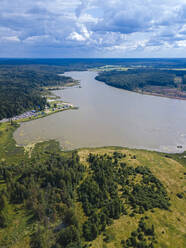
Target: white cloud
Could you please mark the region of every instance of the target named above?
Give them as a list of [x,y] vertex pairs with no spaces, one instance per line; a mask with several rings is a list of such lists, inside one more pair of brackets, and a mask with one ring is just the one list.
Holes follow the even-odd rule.
[[0,40],[1,41],[14,42],[20,42],[20,39],[16,36],[3,36],[5,37],[1,37]]
[[186,40],[182,40],[180,41],[177,42],[178,47],[186,47]]
[[79,41],[84,41],[87,39],[84,37],[80,34],[76,32],[72,32],[67,38],[68,39]]
[[81,17],[80,15],[78,21],[81,23],[96,23],[94,24],[98,23],[99,19],[99,18],[94,17],[87,13],[84,13],[86,14],[82,14]]

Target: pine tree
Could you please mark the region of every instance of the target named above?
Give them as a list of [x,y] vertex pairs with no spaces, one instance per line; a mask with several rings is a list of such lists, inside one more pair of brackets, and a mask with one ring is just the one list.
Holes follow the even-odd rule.
[[7,198],[5,194],[1,192],[0,195],[0,227],[3,228],[7,227],[9,223],[10,218],[9,217],[9,209],[8,202]]

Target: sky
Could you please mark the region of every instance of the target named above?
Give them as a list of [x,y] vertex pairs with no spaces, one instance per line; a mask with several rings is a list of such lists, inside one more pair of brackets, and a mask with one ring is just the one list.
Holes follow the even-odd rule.
[[186,57],[186,0],[11,0],[0,0],[0,57],[33,58],[112,58],[123,58],[174,57]]

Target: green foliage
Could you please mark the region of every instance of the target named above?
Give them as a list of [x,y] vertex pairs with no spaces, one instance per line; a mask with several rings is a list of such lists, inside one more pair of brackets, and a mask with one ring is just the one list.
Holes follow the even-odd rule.
[[83,205],[84,210],[87,216],[89,216],[88,220],[84,223],[83,228],[84,236],[86,240],[90,241],[95,239],[101,232],[105,230],[106,226],[107,225],[112,223],[112,219],[118,219],[123,212],[124,211],[124,207],[118,195],[118,188],[117,184],[115,180],[115,167],[117,166],[116,157],[124,157],[120,153],[115,153],[113,158],[105,154],[104,156],[98,156],[89,154],[88,160],[90,164],[90,168],[92,169],[92,174],[85,179],[80,186],[78,190],[79,198]]
[[[6,193],[0,194],[0,213],[1,227],[5,228],[9,223],[9,201],[12,206],[21,205],[24,210],[32,215],[32,221],[37,224],[38,230],[33,232],[30,238],[30,246],[39,248],[46,247],[78,248],[83,247],[86,243],[94,240],[103,232],[105,232],[107,226],[111,225],[115,219],[119,219],[121,215],[126,214],[134,215],[137,213],[142,214],[148,209],[152,209],[156,207],[167,209],[169,205],[167,194],[163,186],[147,167],[139,166],[137,167],[127,166],[124,160],[127,155],[116,152],[112,155],[97,155],[89,154],[88,158],[89,168],[83,166],[80,161],[79,155],[75,152],[61,154],[57,147],[51,148],[48,151],[46,144],[37,146],[38,151],[44,150],[42,153],[33,152],[31,159],[25,160],[13,165],[2,164],[0,167],[0,178],[5,182]],[[145,236],[153,236],[155,227],[147,225],[144,221],[140,221],[137,231],[131,233],[131,237],[124,244],[128,246],[138,244],[136,247],[145,247]],[[81,201],[86,218],[80,221],[76,208],[77,200]],[[110,242],[113,238],[107,234],[105,238],[105,242]]]
[[[81,184],[78,190],[79,199],[82,203],[85,214],[88,216],[88,220],[83,224],[83,233],[86,240],[91,241],[95,239],[101,232],[105,230],[105,226],[111,224],[113,219],[118,219],[123,214],[128,214],[125,208],[123,199],[125,200],[125,204],[132,207],[130,215],[132,217],[136,213],[143,214],[147,209],[159,208],[168,209],[169,205],[169,200],[165,188],[161,183],[151,172],[147,167],[139,166],[135,168],[127,165],[123,162],[118,161],[126,156],[115,151],[112,157],[106,154],[101,156],[89,154],[88,159],[89,165],[90,163],[91,172]],[[118,196],[118,186],[122,187],[122,195]],[[134,181],[139,178],[137,182]]]
[[9,211],[9,207],[7,198],[4,192],[2,190],[0,193],[0,227],[3,228],[7,227],[10,221]]
[[77,228],[79,228],[79,225],[77,216],[75,214],[73,209],[71,208],[67,209],[66,210],[64,213],[64,217],[63,221],[66,226],[71,225],[73,225]]
[[79,230],[75,227],[76,226],[71,225],[66,228],[61,230],[59,234],[58,235],[57,243],[61,245],[62,248],[73,247],[81,247],[81,243]]
[[46,248],[50,246],[47,245],[47,241],[45,236],[44,235],[43,231],[42,231],[39,229],[36,233],[35,231],[31,237],[30,243],[30,247],[33,248]]
[[102,81],[109,85],[116,87],[125,89],[131,91],[145,92],[154,93],[171,97],[181,96],[184,97],[183,91],[185,94],[186,88],[186,70],[173,70],[167,69],[169,70],[159,68],[155,68],[133,68],[123,71],[114,70],[110,71],[102,72],[96,77],[97,80]]
[[165,86],[176,87],[176,85],[174,81],[177,71],[162,70],[154,69],[130,69],[126,71],[115,71],[103,72],[99,74],[96,78],[97,80],[102,81],[108,84],[109,85],[114,86],[119,88],[123,88],[127,90],[133,90],[139,88],[143,88],[148,85],[153,86]]
[[73,153],[72,157],[68,158],[62,157],[56,154],[49,154],[47,159],[41,163],[35,158],[28,163],[27,162],[16,166],[5,166],[1,168],[0,172],[7,185],[8,192],[11,203],[17,204],[24,203],[27,208],[32,211],[35,218],[39,220],[43,220],[46,215],[51,218],[59,208],[58,206],[62,202],[68,206],[71,206],[74,196],[74,192],[75,188],[78,184],[82,177],[84,171],[84,167],[78,162],[77,153]]
[[63,85],[68,82],[73,80],[67,77],[57,75],[58,71],[60,74],[63,70],[61,71],[57,68],[53,67],[53,71],[52,69],[46,66],[38,66],[34,65],[26,66],[9,66],[3,65],[5,66],[0,66],[0,107],[1,105],[0,112],[0,120],[4,118],[9,118],[13,116],[17,115],[27,110],[33,109],[37,109],[44,110],[46,103],[46,98],[42,96],[42,88],[40,87],[46,86],[50,86]]
[[134,248],[153,248],[155,243],[157,243],[155,235],[154,225],[151,225],[151,224],[144,221],[144,218],[141,218],[139,222],[137,230],[132,232],[131,233],[130,237],[126,240],[122,240],[121,243],[123,248],[133,247]]
[[[123,196],[130,204],[135,211],[136,212],[140,213],[144,213],[144,210],[153,209],[153,208],[168,209],[170,205],[168,196],[166,191],[163,185],[151,172],[147,167],[139,166],[135,168],[131,167],[120,168],[118,175],[118,181],[122,186]],[[142,176],[140,182],[138,182],[134,183],[138,175]],[[130,177],[130,181],[129,183],[129,179]]]

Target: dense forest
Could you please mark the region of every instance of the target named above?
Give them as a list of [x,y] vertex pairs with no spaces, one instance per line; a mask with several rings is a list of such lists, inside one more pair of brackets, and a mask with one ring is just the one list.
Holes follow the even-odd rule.
[[[11,225],[12,217],[11,208],[15,207],[24,209],[30,215],[29,224],[36,223],[34,230],[30,233],[30,247],[37,248],[56,248],[60,247],[65,248],[81,248],[90,247],[90,242],[96,239],[100,234],[104,233],[107,227],[122,216],[128,216],[143,215],[147,211],[156,208],[162,209],[168,212],[170,205],[169,198],[165,188],[162,183],[158,180],[146,166],[129,166],[121,160],[126,159],[126,154],[115,152],[111,155],[106,154],[102,155],[94,155],[90,153],[87,159],[88,167],[81,163],[77,151],[62,156],[59,152],[53,152],[45,151],[43,154],[36,150],[31,159],[21,162],[16,165],[8,165],[5,163],[1,163],[0,170],[0,181],[5,183],[0,194],[0,228],[6,228]],[[133,232],[129,238],[125,240],[121,240],[121,247],[132,247],[151,248],[157,243],[154,225],[148,223],[148,217],[140,219],[138,229]],[[75,206],[81,202],[82,207],[83,221],[79,219]],[[9,247],[9,240],[5,238],[0,240],[0,247]],[[109,242],[109,236],[105,234],[105,242]]]
[[[97,80],[102,81],[109,85],[128,90],[144,89],[149,86],[156,86],[174,88],[181,88],[182,92],[186,90],[186,71],[182,70],[171,70],[149,69],[145,69],[139,68],[141,69],[129,69],[125,71],[116,71],[118,70],[102,72],[96,77]],[[179,81],[178,81],[174,78],[179,77]]]
[[58,73],[63,73],[63,71],[60,67],[48,66],[30,65],[26,66],[10,65],[1,65],[0,68],[0,120],[4,118],[9,118],[30,109],[38,109],[43,110],[46,104],[46,98],[42,95],[43,91],[43,86],[48,86],[63,85],[71,80],[70,78],[62,76],[58,76],[57,72]]

